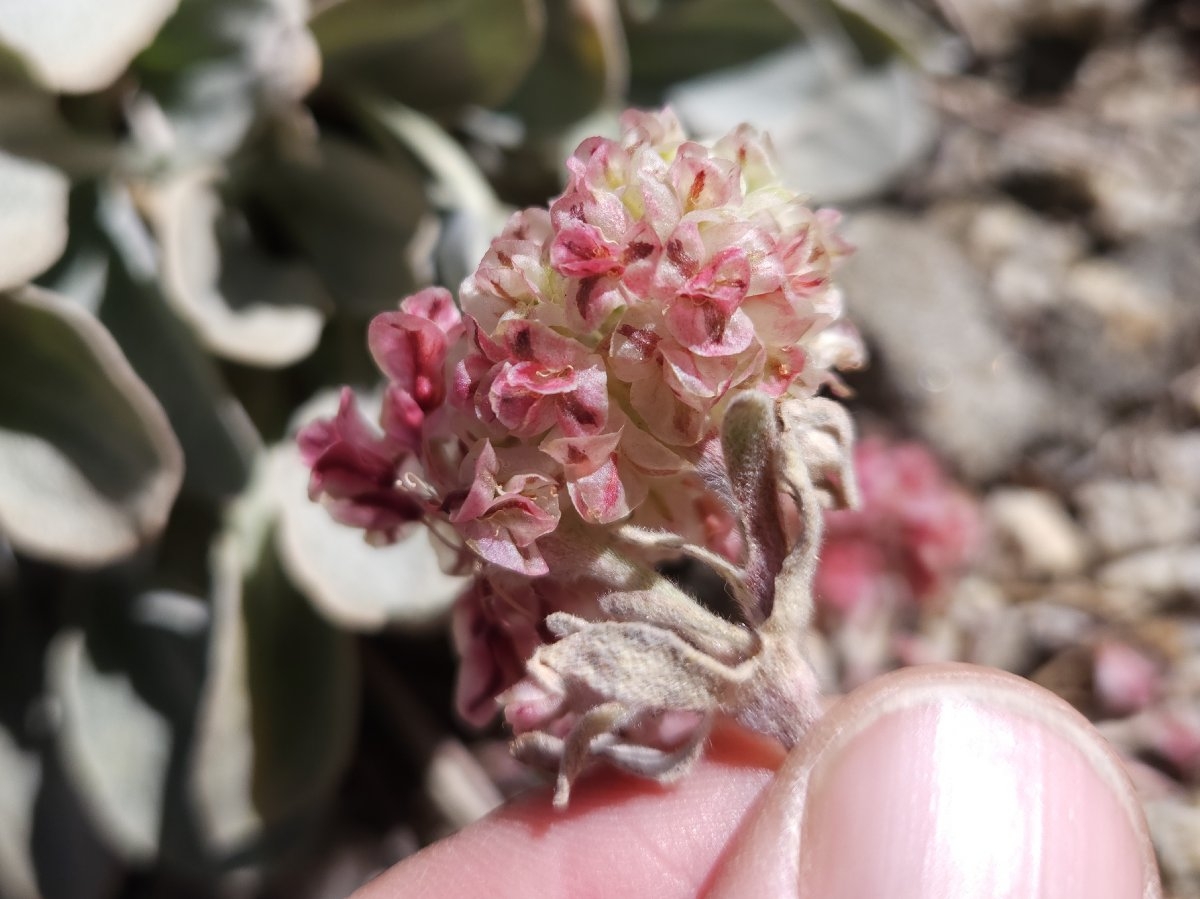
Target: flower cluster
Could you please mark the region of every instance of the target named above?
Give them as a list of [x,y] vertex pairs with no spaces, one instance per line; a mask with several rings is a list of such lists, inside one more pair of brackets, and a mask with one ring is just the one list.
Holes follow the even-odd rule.
[[815,599],[824,612],[847,618],[867,614],[883,606],[906,605],[935,596],[965,568],[978,546],[982,527],[974,501],[948,478],[930,452],[918,443],[892,443],[871,436],[855,445],[854,461],[862,505],[856,510],[831,511],[826,518],[826,538],[815,582]]
[[394,542],[411,522],[424,521],[465,557],[530,578],[549,572],[544,550],[566,515],[599,526],[623,522],[665,529],[721,553],[738,551],[731,514],[706,486],[702,473],[719,455],[720,420],[733,394],[752,389],[776,398],[812,396],[838,369],[857,365],[860,349],[855,333],[840,319],[843,302],[829,275],[847,247],[835,234],[836,214],[813,210],[776,180],[767,142],[744,126],[709,147],[686,139],[673,113],[626,112],[620,139],[588,138],[568,161],[569,185],[548,208],[517,211],[460,291],[461,311],[444,288],[425,289],[371,322],[370,350],[387,379],[378,430],[368,423],[347,390],[337,416],[306,428],[299,441],[312,473],[310,487],[338,520],[364,529],[373,541]]

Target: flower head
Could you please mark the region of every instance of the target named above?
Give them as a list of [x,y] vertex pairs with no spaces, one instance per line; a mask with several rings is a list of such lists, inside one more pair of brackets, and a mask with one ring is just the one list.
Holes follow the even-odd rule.
[[[386,540],[397,528],[382,511],[396,505],[395,518],[441,515],[481,561],[526,574],[544,573],[536,541],[551,533],[564,508],[593,524],[659,521],[666,510],[705,501],[702,481],[687,477],[718,429],[730,393],[756,389],[774,397],[811,395],[857,361],[857,340],[841,321],[841,297],[829,274],[848,247],[835,236],[836,216],[812,210],[775,179],[769,146],[744,127],[710,147],[687,139],[672,113],[626,113],[620,138],[585,140],[568,162],[568,186],[549,208],[516,212],[460,292],[462,316],[445,289],[428,288],[375,319],[368,333],[373,356],[388,380],[381,421],[386,447],[363,429],[342,432],[336,446],[313,436],[332,426],[321,422],[306,436],[316,492],[341,504],[341,520],[366,522]],[[348,452],[359,480],[352,514],[346,487],[334,478]],[[704,543],[702,516],[684,515],[676,523]]]
[[[710,146],[689,140],[671,111],[625,113],[618,139],[588,138],[567,161],[567,187],[547,208],[515,212],[459,292],[459,307],[443,288],[427,288],[375,319],[368,332],[371,352],[385,379],[378,430],[364,420],[348,390],[336,418],[311,424],[299,437],[312,474],[309,491],[340,519],[385,542],[418,520],[475,564],[477,578],[456,611],[456,640],[463,658],[458,704],[467,721],[482,722],[499,691],[509,688],[506,712],[529,758],[560,759],[560,800],[581,764],[597,752],[634,771],[666,779],[694,759],[716,710],[736,712],[753,727],[791,739],[812,715],[814,679],[793,643],[808,619],[810,582],[820,530],[819,497],[845,504],[854,492],[846,467],[852,430],[843,409],[814,395],[861,361],[861,344],[842,316],[842,299],[831,273],[850,248],[836,235],[837,215],[812,208],[777,180],[768,143],[745,125]],[[749,630],[717,619],[656,574],[649,563],[679,551],[703,560],[730,582]],[[805,521],[798,532],[785,535],[778,492],[786,493]],[[622,737],[603,748],[579,743],[594,728]],[[728,447],[757,447],[761,452],[733,459]],[[643,685],[622,659],[654,681]]]

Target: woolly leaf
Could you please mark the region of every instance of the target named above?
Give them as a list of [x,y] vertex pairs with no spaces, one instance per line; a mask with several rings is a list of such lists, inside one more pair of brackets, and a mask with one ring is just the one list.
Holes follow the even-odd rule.
[[25,61],[35,79],[44,86],[57,92],[82,93],[100,90],[115,80],[138,52],[150,42],[159,28],[176,7],[178,0],[125,0],[119,3],[96,3],[91,0],[40,0],[36,4],[25,0],[0,0],[0,44],[11,48]]
[[99,586],[81,624],[59,634],[50,648],[47,665],[49,685],[62,713],[58,749],[63,771],[80,798],[89,819],[124,858],[147,862],[160,854],[164,834],[179,823],[181,794],[174,779],[186,750],[186,734],[203,670],[203,650],[208,624],[208,606],[197,598],[169,592],[154,592],[128,597]]
[[352,750],[357,712],[357,669],[352,638],[323,621],[288,581],[273,550],[276,507],[265,467],[231,511],[228,525],[215,544],[212,561],[215,586],[213,631],[208,662],[208,677],[200,707],[190,786],[205,843],[222,854],[258,845],[270,829],[311,814],[331,795]]
[[20,286],[47,268],[61,254],[67,239],[67,203],[69,184],[67,178],[59,171],[49,166],[0,152],[0,248],[0,289]]
[[182,477],[182,454],[161,407],[131,367],[110,335],[96,319],[60,297],[35,288],[0,295],[0,454],[0,524],[15,547],[32,555],[71,564],[100,564],[130,552],[158,532],[164,524]]
[[211,350],[220,355],[246,364],[270,367],[285,366],[309,354],[317,342],[324,319],[321,309],[329,304],[324,289],[311,270],[299,262],[273,260],[257,246],[245,220],[236,210],[224,208],[210,175],[194,171],[148,189],[143,200],[162,247],[163,283],[167,298]]

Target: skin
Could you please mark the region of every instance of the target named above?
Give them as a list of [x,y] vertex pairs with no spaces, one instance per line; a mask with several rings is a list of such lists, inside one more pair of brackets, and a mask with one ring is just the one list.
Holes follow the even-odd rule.
[[566,812],[556,812],[544,791],[522,797],[485,819],[407,859],[360,889],[353,899],[408,897],[561,897],[650,896],[658,899],[761,896],[803,899],[936,899],[1054,899],[1076,895],[1096,899],[1154,899],[1161,896],[1154,855],[1136,795],[1117,756],[1088,722],[1056,696],[1022,679],[987,668],[939,665],[908,669],[877,679],[833,704],[798,746],[787,756],[774,743],[728,726],[717,729],[704,759],[680,783],[665,787],[599,769],[578,783]]

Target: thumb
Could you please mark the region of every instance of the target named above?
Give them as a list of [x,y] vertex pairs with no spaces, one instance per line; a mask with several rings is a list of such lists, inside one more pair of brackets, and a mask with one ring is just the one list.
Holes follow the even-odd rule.
[[957,665],[907,669],[871,682],[834,706],[789,758],[724,855],[707,897],[725,899],[755,895],[830,899],[959,897],[963,899],[1056,899],[1069,895],[1096,899],[1154,899],[1162,893],[1142,811],[1118,757],[1089,723],[1058,697],[1022,679],[993,670]]

